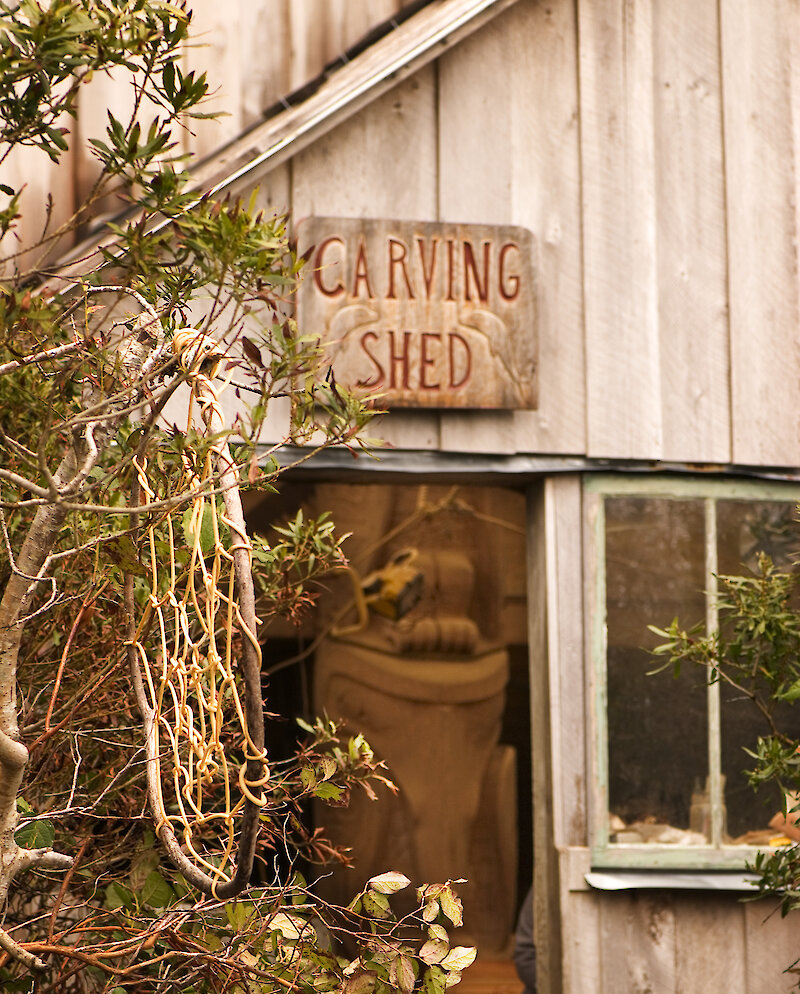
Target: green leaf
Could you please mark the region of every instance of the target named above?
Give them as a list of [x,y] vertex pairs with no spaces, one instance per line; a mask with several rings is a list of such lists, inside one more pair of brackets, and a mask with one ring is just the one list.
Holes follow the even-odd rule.
[[452,890],[448,883],[439,896],[439,899],[442,911],[445,915],[456,927],[460,927],[463,922],[463,908],[462,903]]
[[20,847],[31,849],[52,847],[55,837],[55,825],[48,819],[37,819],[19,827],[15,833],[15,841]]
[[368,882],[369,889],[381,894],[388,895],[398,892],[410,886],[411,882],[405,875],[396,871],[389,871],[371,878]]
[[175,896],[172,888],[163,877],[158,870],[154,870],[147,877],[141,889],[140,897],[142,904],[154,908],[165,908],[173,901]]
[[441,966],[447,971],[453,971],[460,972],[469,967],[475,960],[477,953],[476,947],[470,946],[456,946],[442,959]]
[[413,962],[409,957],[402,955],[398,955],[392,962],[389,971],[389,980],[391,984],[405,994],[409,994],[413,989],[416,979]]
[[129,573],[135,576],[148,576],[148,571],[140,559],[135,544],[129,536],[122,535],[113,539],[106,544],[106,551],[111,560],[125,573]]
[[320,761],[320,764],[322,772],[322,779],[327,780],[336,773],[338,766],[334,759],[329,756],[323,756]]
[[159,864],[159,855],[157,850],[151,850],[143,852],[134,858],[128,877],[128,882],[133,892],[137,892],[144,886],[145,882],[152,872]]
[[419,957],[426,963],[430,965],[441,963],[449,951],[449,942],[438,939],[430,939],[424,943],[419,952]]
[[322,800],[339,800],[344,792],[344,787],[328,782],[324,782],[316,785],[313,790],[313,795]]
[[268,925],[269,929],[279,933],[286,939],[293,940],[297,940],[303,937],[309,937],[313,932],[313,926],[303,919],[295,915],[290,915],[283,912],[278,912],[269,920]]
[[248,901],[238,901],[234,902],[228,902],[225,906],[226,915],[232,928],[238,932],[242,932],[254,913],[254,905]]
[[428,967],[424,974],[422,988],[423,994],[443,994],[446,986],[446,978],[445,971],[438,965]]
[[365,913],[370,916],[377,919],[384,920],[390,919],[394,917],[387,896],[368,890],[362,895],[362,906]]
[[205,501],[202,506],[202,518],[193,506],[188,508],[184,514],[182,523],[185,540],[188,546],[193,547],[197,540],[203,556],[209,554],[215,546],[214,523],[214,509]]
[[781,699],[788,701],[793,701],[800,698],[800,679],[798,679],[788,687],[786,691],[779,695]]
[[422,912],[422,917],[425,922],[434,922],[438,915],[440,908],[438,900],[434,899],[427,902],[424,906]]
[[105,900],[106,906],[112,909],[123,907],[129,910],[133,910],[134,906],[134,900],[131,891],[118,881],[113,881],[105,888]]

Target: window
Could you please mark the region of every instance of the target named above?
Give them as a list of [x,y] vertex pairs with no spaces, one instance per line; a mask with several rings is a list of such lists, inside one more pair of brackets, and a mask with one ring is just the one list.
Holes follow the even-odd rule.
[[[767,731],[751,703],[717,682],[709,686],[698,667],[685,667],[676,680],[670,671],[653,674],[659,664],[649,652],[659,641],[646,626],[665,627],[677,616],[685,629],[702,622],[708,632],[718,627],[716,575],[754,570],[759,551],[766,551],[780,568],[791,569],[800,541],[796,517],[800,487],[794,484],[653,477],[636,479],[603,476],[586,479],[586,506],[594,551],[590,595],[594,762],[593,861],[594,866],[702,868],[741,867],[757,846],[769,845],[780,833],[769,829],[769,819],[782,807],[778,792],[755,795],[742,774],[747,762],[743,749]],[[790,711],[785,717],[798,726],[798,716]]]

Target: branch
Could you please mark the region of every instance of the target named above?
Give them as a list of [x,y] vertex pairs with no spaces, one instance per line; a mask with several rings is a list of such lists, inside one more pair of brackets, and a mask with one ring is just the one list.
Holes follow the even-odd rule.
[[[80,491],[123,414],[112,405],[106,404],[100,416],[89,419],[81,433],[74,432],[55,475],[46,474],[53,492],[50,500],[38,508],[18,555],[0,603],[0,901],[5,897],[15,874],[33,864],[61,870],[72,865],[71,857],[47,850],[25,850],[18,846],[14,838],[18,817],[16,802],[28,757],[28,750],[19,739],[16,697],[16,670],[23,630],[38,586],[70,509],[65,500]],[[129,375],[151,366],[163,342],[163,332],[159,321],[151,342],[130,341],[122,359],[122,365]],[[7,933],[0,931],[0,948],[32,968],[43,969],[45,963],[20,947]],[[145,320],[152,323],[154,312],[148,306]],[[134,374],[132,391],[139,388]],[[134,294],[141,304],[143,298]]]
[[26,356],[19,360],[10,361],[0,365],[0,376],[12,372],[21,367],[42,361],[52,359],[59,358],[77,351],[85,346],[85,341],[75,341],[30,355]]

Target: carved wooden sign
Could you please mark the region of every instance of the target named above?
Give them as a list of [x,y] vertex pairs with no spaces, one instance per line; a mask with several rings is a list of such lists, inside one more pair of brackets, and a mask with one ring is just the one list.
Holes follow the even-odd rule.
[[535,408],[537,401],[537,338],[533,235],[524,228],[365,219],[316,218],[302,222],[300,250],[313,246],[297,298],[300,333],[321,335],[336,381],[357,392],[380,395],[380,403],[388,407]]

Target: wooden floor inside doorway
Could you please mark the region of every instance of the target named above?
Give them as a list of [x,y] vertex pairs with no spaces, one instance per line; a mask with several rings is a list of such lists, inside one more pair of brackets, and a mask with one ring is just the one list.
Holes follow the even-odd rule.
[[463,978],[458,988],[458,994],[521,994],[523,986],[517,975],[513,962],[509,960],[482,960],[479,953],[478,960],[463,974]]

